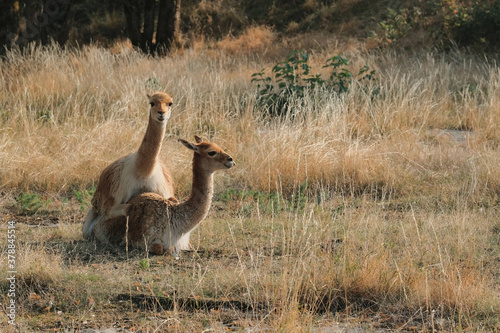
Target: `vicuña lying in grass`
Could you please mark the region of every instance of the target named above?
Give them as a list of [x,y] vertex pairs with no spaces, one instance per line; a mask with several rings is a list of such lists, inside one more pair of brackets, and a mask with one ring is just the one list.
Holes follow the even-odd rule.
[[[168,94],[161,92],[156,92],[152,96],[148,96],[151,107],[147,130],[138,151],[123,157],[117,160],[104,169],[101,175],[92,200],[92,205],[85,220],[82,230],[84,238],[90,238],[96,222],[110,218],[110,209],[117,205],[126,203],[132,196],[146,192],[154,192],[166,198],[174,196],[173,181],[168,169],[158,159],[165,133],[166,125],[171,113],[172,98]],[[185,243],[189,242],[188,238]]]
[[[186,234],[190,233],[206,216],[209,210],[213,194],[213,173],[218,170],[228,169],[235,165],[233,159],[216,144],[204,141],[195,135],[196,144],[180,139],[184,146],[194,151],[192,167],[193,171],[192,191],[188,200],[179,204],[174,198],[166,199],[156,193],[143,193],[132,198],[127,204],[117,205],[109,212],[118,218],[98,221],[94,229],[94,234],[97,239],[104,243],[124,244],[128,241],[132,246],[149,250],[152,254],[162,254],[173,247],[173,254],[177,259],[180,248],[179,240]],[[126,220],[124,216],[128,216],[128,230]]]

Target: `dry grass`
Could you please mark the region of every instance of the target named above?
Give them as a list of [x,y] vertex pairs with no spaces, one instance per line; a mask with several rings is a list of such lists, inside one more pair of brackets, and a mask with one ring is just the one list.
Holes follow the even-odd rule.
[[[93,46],[76,51],[51,48],[9,53],[0,71],[0,171],[3,221],[18,219],[17,257],[20,315],[17,322],[26,330],[104,328],[120,325],[140,331],[164,330],[189,331],[236,329],[307,331],[315,329],[384,328],[414,330],[499,331],[500,291],[498,287],[499,231],[497,202],[500,188],[499,146],[500,70],[492,61],[459,53],[447,55],[427,54],[411,55],[351,52],[353,71],[366,63],[377,70],[378,80],[367,89],[357,85],[348,93],[338,97],[318,90],[297,104],[295,118],[271,119],[255,103],[257,90],[250,82],[252,74],[275,64],[252,49],[242,54],[230,51],[238,41],[225,41],[217,50],[184,51],[167,58],[150,58],[125,48],[117,54]],[[173,95],[176,104],[163,147],[163,158],[174,172],[179,196],[184,198],[190,186],[189,156],[175,140],[199,134],[221,144],[237,160],[236,170],[216,176],[216,198],[211,215],[192,238],[196,252],[186,253],[178,263],[167,257],[148,257],[145,253],[98,247],[81,239],[80,230],[83,215],[71,192],[94,187],[101,170],[113,160],[136,149],[148,123],[145,93],[160,89]],[[52,204],[34,217],[12,216],[13,195],[23,192],[46,193]],[[338,50],[334,47],[311,56],[315,69]],[[264,47],[270,35],[250,31],[241,38],[265,38],[256,48]],[[32,228],[28,225],[45,224],[51,219],[58,219],[57,226]]]
[[248,54],[252,53],[265,54],[273,45],[276,42],[277,38],[274,32],[270,28],[258,26],[247,28],[239,37],[227,37],[217,43],[217,46],[229,55],[240,54]]

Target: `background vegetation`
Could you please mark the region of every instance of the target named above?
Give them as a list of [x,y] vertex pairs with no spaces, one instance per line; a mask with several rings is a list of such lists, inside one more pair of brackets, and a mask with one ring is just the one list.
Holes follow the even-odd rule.
[[1,13],[0,44],[9,48],[16,44],[23,47],[32,41],[45,45],[54,40],[61,45],[80,45],[95,42],[105,45],[128,38],[144,51],[155,50],[153,46],[174,47],[192,46],[199,39],[216,41],[229,36],[239,36],[251,27],[258,25],[268,26],[281,35],[288,35],[316,31],[371,40],[372,47],[393,45],[409,48],[432,46],[448,49],[454,45],[485,50],[498,50],[500,40],[497,33],[500,27],[500,2],[496,0],[475,1],[471,0],[421,0],[417,1],[365,0],[307,0],[285,1],[185,0],[181,2],[173,0],[111,1],[80,0],[74,1],[57,0],[51,1],[2,1]]
[[[53,43],[5,50],[0,69],[0,229],[5,232],[9,221],[16,221],[17,322],[21,331],[71,330],[121,328],[139,332],[227,330],[312,331],[316,330],[499,331],[500,225],[498,221],[500,185],[500,74],[494,39],[473,15],[494,19],[498,3],[416,2],[372,2],[370,15],[365,1],[300,2],[258,6],[207,1],[183,3],[183,42],[164,57],[153,57],[131,47],[118,28],[116,38],[97,32],[94,44],[66,47]],[[147,125],[147,93],[159,90],[170,93],[176,101],[161,154],[174,173],[178,199],[186,198],[191,184],[190,155],[176,140],[200,135],[222,145],[234,158],[238,167],[215,176],[216,190],[214,204],[207,220],[192,234],[193,251],[184,253],[179,261],[130,249],[105,248],[81,238],[81,226],[100,173],[108,163],[137,149]],[[98,10],[88,2],[89,17],[106,19],[93,27],[124,23],[120,10]],[[8,300],[6,269],[0,272],[1,304]],[[452,32],[458,27],[476,30],[471,39],[462,41]],[[7,262],[7,237],[1,237],[1,263]],[[0,311],[1,330],[14,330]],[[276,20],[273,27],[264,21],[267,16]]]

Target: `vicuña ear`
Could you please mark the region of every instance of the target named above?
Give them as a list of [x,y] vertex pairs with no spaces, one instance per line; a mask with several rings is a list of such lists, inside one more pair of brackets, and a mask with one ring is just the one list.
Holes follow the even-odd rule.
[[182,143],[185,147],[196,152],[198,152],[198,147],[195,145],[185,140],[181,139],[177,140]]
[[196,136],[194,136],[196,141],[198,144],[202,142],[203,140],[203,139],[195,135]]
[[151,99],[151,95],[150,94],[146,94],[148,98],[148,100]]

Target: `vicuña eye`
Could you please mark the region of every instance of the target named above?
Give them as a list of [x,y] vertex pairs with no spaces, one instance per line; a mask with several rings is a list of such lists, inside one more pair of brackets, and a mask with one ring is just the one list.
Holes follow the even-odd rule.
[[153,107],[154,106],[154,102],[150,102],[150,105]]
[[173,103],[171,101],[168,105],[168,106],[172,106]]
[[216,154],[216,152],[215,151],[212,151],[208,152],[208,155],[211,156],[215,156]]

